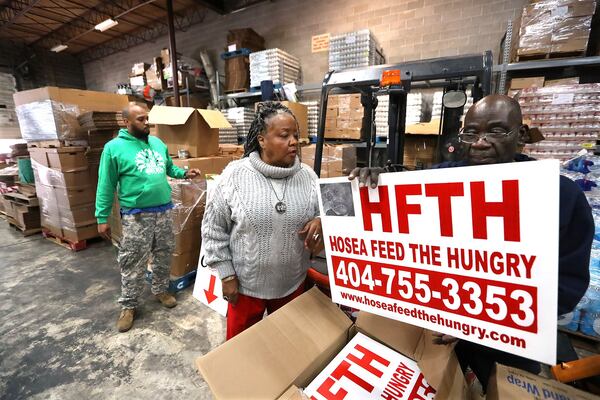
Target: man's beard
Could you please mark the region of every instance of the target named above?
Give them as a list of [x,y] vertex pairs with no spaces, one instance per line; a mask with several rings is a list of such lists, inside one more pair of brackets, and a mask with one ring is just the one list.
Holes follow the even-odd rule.
[[135,137],[139,139],[146,139],[149,135],[149,130],[139,130],[135,128],[132,127],[131,131],[130,133]]

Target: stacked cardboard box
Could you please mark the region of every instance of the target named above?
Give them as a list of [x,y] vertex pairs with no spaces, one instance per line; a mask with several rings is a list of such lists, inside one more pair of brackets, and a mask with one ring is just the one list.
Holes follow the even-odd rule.
[[8,222],[21,230],[25,236],[30,234],[39,232],[41,227],[40,222],[40,213],[39,202],[35,194],[35,190],[29,191],[19,189],[23,187],[27,188],[30,186],[20,184],[9,191],[0,196],[0,200],[2,203],[2,209],[7,218]]
[[580,84],[578,85],[567,85],[536,88],[534,87],[523,89],[519,97],[524,119],[530,121],[530,127],[539,129],[545,138],[542,142],[525,145],[524,152],[535,158],[552,158],[564,160],[574,157],[583,148],[594,149],[600,133],[600,112],[597,105],[600,101],[600,84]]
[[404,158],[403,165],[408,167],[411,169],[427,169],[434,163],[436,147],[437,146],[438,136],[429,134],[405,134],[404,151]]
[[330,139],[361,139],[361,132],[363,113],[364,113],[360,94],[347,94],[345,95],[335,95],[329,96],[326,113],[325,138]]
[[518,38],[513,43],[512,60],[517,61],[529,58],[541,58],[547,55],[583,55],[586,51],[590,34],[591,25],[597,2],[593,0],[546,0],[538,1],[531,0],[528,5],[524,8],[519,20],[516,24],[514,31],[518,33]]
[[[321,171],[320,178],[326,178],[339,177],[348,175],[357,165],[356,147],[348,144],[340,145],[332,145],[324,144],[321,165]],[[303,163],[314,169],[316,145],[301,146],[301,159]]]
[[220,144],[222,145],[219,145],[219,155],[221,156],[230,157],[234,160],[236,160],[242,158],[244,153],[244,146],[242,145]]
[[173,159],[173,163],[177,166],[184,169],[199,169],[201,172],[201,176],[220,174],[230,162],[234,160],[234,156],[228,155],[226,156],[219,156],[203,157],[184,159]]
[[92,181],[89,166],[86,155],[86,147],[64,147],[62,148],[31,148],[30,152],[35,175],[36,191],[40,202],[42,227],[58,237],[74,242],[78,242],[98,236],[95,216],[95,205],[96,183]]
[[133,65],[129,74],[130,82],[131,87],[142,87],[146,86],[147,82],[146,75],[146,71],[150,68],[150,64],[144,63],[145,62],[140,62]]
[[149,114],[149,122],[156,125],[156,134],[167,146],[171,155],[178,154],[179,150],[187,150],[191,157],[201,157],[218,155],[219,149],[219,128],[233,128],[220,111],[216,110],[197,109],[189,107],[154,106]]
[[229,30],[227,36],[227,51],[233,51],[241,49],[248,49],[253,52],[264,50],[265,46],[265,41],[263,37],[250,28],[245,28],[241,29],[237,29]]
[[86,139],[87,131],[81,129],[77,119],[80,114],[90,111],[109,111],[116,112],[120,111],[128,105],[127,96],[110,93],[52,87],[44,87],[39,89],[17,92],[13,95],[22,136],[28,142],[33,141]]

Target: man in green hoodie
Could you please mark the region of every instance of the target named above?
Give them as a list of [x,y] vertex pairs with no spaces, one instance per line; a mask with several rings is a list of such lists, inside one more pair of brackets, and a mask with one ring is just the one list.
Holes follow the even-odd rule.
[[167,147],[159,138],[149,135],[148,113],[142,108],[134,104],[123,110],[123,118],[127,125],[127,129],[121,129],[117,137],[105,145],[101,158],[96,199],[96,216],[98,224],[98,231],[102,237],[110,239],[110,229],[107,223],[107,219],[111,212],[114,192],[118,187],[118,197],[121,208],[122,240],[119,247],[118,262],[121,272],[121,296],[118,301],[122,308],[117,324],[119,332],[126,332],[132,327],[139,296],[143,288],[143,279],[150,256],[153,267],[152,292],[165,307],[172,308],[177,304],[174,296],[168,293],[171,256],[174,246],[171,212],[173,205],[171,201],[171,189],[166,176],[179,179],[192,178],[199,175],[200,171],[196,169],[186,171],[174,165],[168,153]]

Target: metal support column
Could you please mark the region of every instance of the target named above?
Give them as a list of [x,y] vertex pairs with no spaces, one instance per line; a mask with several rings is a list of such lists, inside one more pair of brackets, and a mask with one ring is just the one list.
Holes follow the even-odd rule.
[[171,67],[172,71],[173,81],[174,103],[176,107],[180,106],[179,90],[178,83],[178,76],[177,57],[176,44],[174,22],[174,16],[172,0],[166,0],[167,7],[168,21],[168,25],[170,48]]

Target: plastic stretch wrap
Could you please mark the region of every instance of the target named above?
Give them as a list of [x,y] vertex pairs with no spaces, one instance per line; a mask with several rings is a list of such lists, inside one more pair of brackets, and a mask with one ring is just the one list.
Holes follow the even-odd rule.
[[172,201],[174,205],[173,214],[173,230],[176,236],[185,231],[195,229],[199,231],[204,213],[206,201],[206,179],[186,180],[174,180],[169,180],[172,191]]
[[581,84],[579,85],[565,85],[548,87],[523,89],[519,98],[524,119],[533,127],[538,128],[545,137],[544,141],[526,146],[523,151],[535,158],[553,158],[564,160],[575,157],[581,149],[594,150],[600,133],[600,84]]
[[594,0],[583,0],[579,1],[569,0],[544,0],[525,6],[522,13],[517,44],[517,55],[521,56],[542,55],[552,53],[573,53],[584,52],[587,47],[595,4]]
[[74,105],[66,104],[51,100],[43,100],[29,103],[17,106],[16,111],[22,136],[26,141],[34,141],[64,139],[70,139],[77,138],[81,134],[77,117],[79,114],[79,108]]

